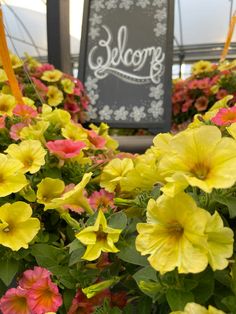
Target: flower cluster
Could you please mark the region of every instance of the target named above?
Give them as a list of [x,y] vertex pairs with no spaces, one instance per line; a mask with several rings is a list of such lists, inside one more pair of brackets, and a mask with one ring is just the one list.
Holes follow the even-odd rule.
[[[192,65],[192,75],[188,78],[184,80],[178,79],[173,82],[172,102],[173,116],[173,125],[172,127],[174,131],[178,131],[184,129],[191,121],[194,115],[198,113],[204,113],[211,108],[211,107],[216,101],[221,99],[230,94],[236,97],[236,90],[235,86],[236,80],[236,61],[215,64],[207,61],[200,61]],[[234,102],[232,99],[232,105]]]
[[203,115],[197,115],[187,129],[174,135],[170,133],[159,134],[154,138],[152,146],[142,155],[118,152],[118,144],[109,134],[109,127],[103,123],[99,126],[91,124],[88,129],[75,122],[67,111],[44,103],[39,109],[33,99],[25,97],[24,104],[18,104],[13,96],[2,91],[0,97],[0,309],[3,314],[62,314],[131,313],[135,311],[139,313],[206,314],[234,313],[236,294],[235,281],[236,276],[234,235],[236,212],[236,125],[234,95],[228,96],[218,101]]
[[[82,83],[77,79],[56,69],[52,64],[40,64],[38,61],[27,55],[24,61],[23,61],[14,54],[10,54],[10,56],[13,68],[21,89],[24,96],[34,100],[34,103],[37,108],[41,107],[43,103],[46,103],[52,107],[62,108],[69,112],[74,120],[82,122],[86,121],[86,112],[89,104],[89,100],[86,94]],[[0,63],[0,88],[2,92],[7,95],[11,92],[9,88],[8,79]]]

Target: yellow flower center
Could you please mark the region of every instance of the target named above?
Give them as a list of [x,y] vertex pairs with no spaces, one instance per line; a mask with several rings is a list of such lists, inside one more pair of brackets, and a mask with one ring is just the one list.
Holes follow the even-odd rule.
[[209,166],[203,162],[198,162],[198,164],[197,162],[191,170],[191,173],[199,179],[202,180],[206,179],[208,174],[209,174],[210,170]]
[[167,228],[168,232],[169,235],[177,239],[178,239],[183,235],[184,229],[179,223],[180,222],[174,221],[170,223]]
[[25,167],[31,167],[34,161],[32,157],[30,156],[29,156],[23,161],[25,162],[23,162]]
[[98,232],[96,232],[96,240],[99,241],[106,241],[107,239],[107,233],[103,232],[103,231],[100,227]]
[[1,184],[5,183],[5,179],[3,174],[0,173],[0,184]]
[[0,111],[7,112],[9,109],[9,105],[5,103],[0,103]]

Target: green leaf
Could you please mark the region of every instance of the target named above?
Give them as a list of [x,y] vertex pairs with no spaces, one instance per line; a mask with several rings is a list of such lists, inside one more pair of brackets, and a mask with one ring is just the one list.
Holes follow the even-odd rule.
[[71,254],[69,261],[69,266],[72,266],[77,263],[82,261],[81,258],[84,255],[85,249],[86,248],[82,247],[81,248],[74,250]]
[[62,261],[65,257],[65,252],[61,249],[55,247],[51,245],[45,244],[36,244],[31,247],[31,251],[32,255],[36,258],[37,263],[41,266],[50,269],[53,273],[52,269]]
[[228,296],[224,298],[221,301],[228,309],[232,314],[236,314],[236,297],[234,296]]
[[181,290],[171,289],[167,291],[166,296],[168,303],[172,311],[184,310],[185,305],[189,302],[194,302],[194,296],[192,292]]
[[135,247],[135,237],[131,238],[126,242],[125,240],[117,245],[120,251],[117,255],[120,259],[126,262],[133,264],[142,266],[146,266],[149,265],[149,264],[146,257],[140,255],[142,254],[138,253]]
[[1,260],[0,263],[0,278],[6,286],[9,286],[14,278],[18,270],[19,264],[19,262],[15,260],[11,259],[7,259],[9,260]]
[[218,196],[215,192],[214,196],[214,200],[215,200],[221,204],[227,206],[229,213],[230,218],[235,218],[236,216],[236,198],[231,196],[226,196],[228,197],[219,194]]
[[192,293],[193,291],[195,297],[195,301],[198,303],[203,304],[213,295],[214,291],[215,282],[214,279],[214,274],[212,270],[211,269],[207,269],[207,270],[199,274],[195,275],[195,280],[199,281],[197,287],[192,290]]
[[125,214],[121,211],[114,214],[109,217],[108,222],[109,227],[117,229],[122,229],[122,230],[126,227],[127,223],[127,218]]
[[156,272],[152,267],[148,266],[143,268],[142,268],[133,275],[133,277],[138,284],[139,281],[152,280],[156,282],[158,281],[157,279]]
[[83,247],[83,246],[79,240],[78,239],[74,239],[68,246],[69,246],[69,252],[70,254],[74,251],[78,249],[84,248]]
[[66,312],[68,311],[71,305],[73,299],[75,295],[75,291],[73,290],[66,289],[65,291],[64,289],[63,298],[63,304],[66,310]]

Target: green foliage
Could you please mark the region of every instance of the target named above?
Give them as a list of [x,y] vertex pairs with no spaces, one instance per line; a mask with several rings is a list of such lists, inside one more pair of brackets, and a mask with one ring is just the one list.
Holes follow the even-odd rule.
[[14,278],[19,268],[19,263],[17,260],[11,259],[7,259],[5,260],[1,259],[0,262],[0,278],[5,285],[8,286],[10,285]]

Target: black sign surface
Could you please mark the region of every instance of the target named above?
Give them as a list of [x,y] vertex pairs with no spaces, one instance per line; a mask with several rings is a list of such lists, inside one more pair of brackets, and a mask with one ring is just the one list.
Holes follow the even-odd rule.
[[79,77],[84,83],[91,102],[89,109],[89,114],[91,122],[105,122],[114,127],[139,128],[151,128],[164,131],[169,129],[171,117],[171,82],[173,27],[173,0],[85,0],[83,25],[80,56]]

